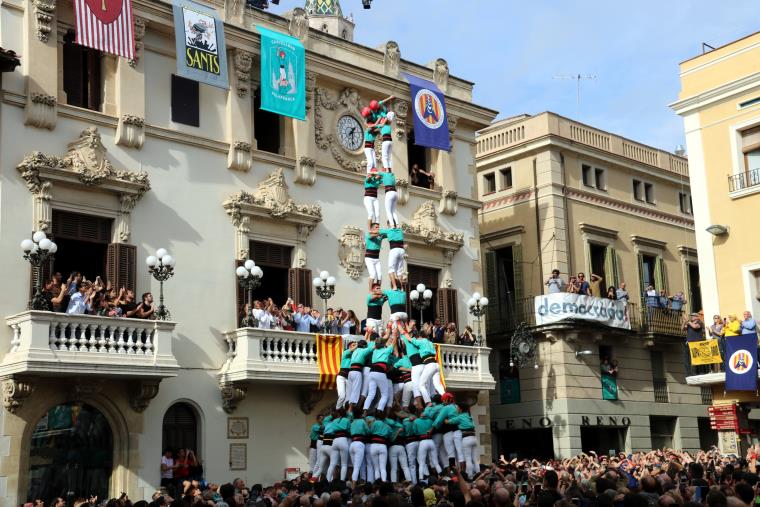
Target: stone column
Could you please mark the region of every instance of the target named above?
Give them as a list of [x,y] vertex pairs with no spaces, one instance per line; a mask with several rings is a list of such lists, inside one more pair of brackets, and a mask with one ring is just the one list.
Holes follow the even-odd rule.
[[294,153],[294,157],[296,161],[295,183],[307,185],[312,185],[316,182],[315,153],[315,143],[313,142],[314,128],[313,97],[316,84],[316,73],[311,72],[307,72],[306,81],[306,119],[303,121],[295,119],[290,119],[292,131],[292,137]]
[[[407,145],[408,141],[407,132],[407,119],[409,108],[409,103],[403,100],[398,99],[393,101],[392,107],[395,114],[395,125],[393,131],[392,165],[393,171],[398,179],[409,180],[409,165],[407,155]],[[399,204],[402,205],[406,203],[408,199],[408,191],[405,199],[399,199]]]
[[253,120],[251,81],[250,77],[253,58],[253,53],[236,48],[229,52],[228,61],[232,62],[229,73],[231,86],[228,93],[226,113],[228,140],[230,144],[228,155],[228,169],[242,171],[249,171],[252,165],[252,158]]
[[54,129],[57,119],[58,67],[61,63],[58,59],[57,36],[56,4],[55,0],[29,0],[24,11],[24,20],[26,28],[23,40],[23,57],[22,61],[27,75],[26,84],[26,124],[39,128]]
[[134,17],[135,56],[133,60],[118,58],[116,77],[116,101],[118,120],[115,143],[121,146],[140,149],[144,145],[145,105],[145,84],[144,65],[142,60],[143,54],[143,40],[146,29],[147,21],[139,17]]

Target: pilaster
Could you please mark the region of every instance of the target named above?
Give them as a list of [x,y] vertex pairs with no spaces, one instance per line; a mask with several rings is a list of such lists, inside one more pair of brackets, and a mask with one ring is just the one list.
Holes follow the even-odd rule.
[[26,124],[39,128],[54,129],[56,124],[57,118],[58,70],[59,63],[57,45],[57,21],[55,12],[56,6],[55,0],[30,0],[24,12],[24,24],[26,28],[23,45],[23,63],[27,77],[26,84]]
[[[393,134],[392,167],[396,177],[406,180],[409,174],[409,168],[407,156],[408,137],[407,136],[407,119],[409,108],[409,103],[403,100],[397,99],[393,101],[392,107],[395,114]],[[399,204],[402,205],[406,203],[408,199],[408,190],[404,199],[399,196]]]
[[298,168],[294,182],[310,186],[315,184],[316,178],[315,162],[316,157],[315,148],[315,143],[312,141],[314,133],[314,114],[311,102],[313,101],[313,91],[316,86],[316,74],[312,72],[307,72],[306,82],[307,90],[307,112],[305,120],[290,119],[292,130],[293,144],[295,152],[293,157],[298,161]]
[[139,149],[144,145],[145,101],[145,82],[143,58],[143,40],[146,30],[147,20],[135,16],[134,21],[135,53],[135,59],[127,60],[119,57],[116,74],[117,114],[119,118],[116,133],[115,143],[121,146]]
[[226,113],[229,146],[227,167],[232,170],[245,171],[250,170],[252,164],[253,114],[253,106],[251,86],[251,71],[253,56],[251,52],[236,48],[230,51],[228,59],[233,63],[230,67],[230,89],[228,93]]
[[563,169],[560,152],[552,151],[546,151],[538,154],[535,160],[537,203],[539,212],[540,234],[542,257],[542,272],[545,274],[556,268],[565,273],[570,272],[569,259],[569,248],[567,234],[567,216],[563,196],[560,190],[562,181],[562,173]]

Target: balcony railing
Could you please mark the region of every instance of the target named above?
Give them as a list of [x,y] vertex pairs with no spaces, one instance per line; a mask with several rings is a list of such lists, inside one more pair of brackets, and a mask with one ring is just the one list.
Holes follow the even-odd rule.
[[59,375],[97,375],[107,377],[151,378],[156,379],[177,376],[178,364],[172,352],[172,334],[175,326],[173,322],[77,315],[38,311],[27,311],[9,317],[5,320],[13,332],[10,346],[0,365],[0,376],[23,374],[54,376]]
[[732,192],[738,191],[753,187],[760,186],[760,169],[756,169],[744,172],[728,176],[728,181],[729,191]]
[[[316,349],[316,334],[249,328],[240,328],[225,334],[228,347],[228,359],[221,373],[223,382],[257,381],[264,382],[283,382],[295,384],[316,384],[319,378]],[[472,389],[477,390],[494,388],[495,382],[490,373],[488,365],[489,348],[451,345],[443,344],[442,349],[442,360],[447,387],[456,390]]]

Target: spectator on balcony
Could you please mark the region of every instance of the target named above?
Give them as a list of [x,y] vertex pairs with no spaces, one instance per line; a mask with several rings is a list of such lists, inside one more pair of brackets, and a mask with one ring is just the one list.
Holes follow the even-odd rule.
[[73,296],[78,290],[78,288],[82,281],[82,277],[81,273],[77,271],[73,271],[69,276],[67,280],[66,285],[68,289],[68,295]]
[[312,333],[318,333],[322,332],[324,324],[324,320],[321,316],[320,312],[315,309],[311,309],[311,316],[313,320],[313,324],[311,322],[309,331]]
[[602,283],[604,279],[600,276],[593,273],[591,273],[590,277],[589,286],[590,292],[588,295],[601,298],[602,296],[602,290],[603,286]]
[[684,293],[680,291],[668,299],[670,299],[670,309],[675,312],[682,312],[685,305],[687,301],[686,301]]
[[50,310],[56,312],[60,312],[68,307],[68,303],[64,308],[64,300],[68,298],[68,295],[65,290],[65,286],[61,287],[54,278],[49,280],[43,285],[42,296],[47,300]]
[[741,322],[737,318],[736,314],[729,314],[726,322],[724,328],[724,336],[727,337],[734,336],[738,336],[741,332]]
[[323,332],[327,334],[337,334],[339,330],[340,320],[336,315],[333,308],[331,307],[326,309],[326,314],[323,320]]
[[358,334],[360,326],[360,323],[358,319],[353,310],[342,310],[340,313],[340,322],[341,334],[346,335],[346,334],[353,335]]
[[459,345],[471,346],[475,345],[476,339],[470,326],[466,326],[465,329],[459,338]]
[[152,292],[147,292],[142,295],[141,302],[138,306],[138,310],[135,316],[141,319],[155,319],[155,307]]
[[562,292],[565,288],[565,284],[564,280],[560,276],[560,271],[557,269],[553,269],[551,277],[545,282],[549,294],[558,293]]
[[458,333],[456,328],[456,324],[452,322],[449,322],[446,327],[444,331],[444,343],[453,345],[457,343]]
[[581,272],[582,273],[578,273],[577,278],[578,290],[578,294],[591,296],[591,289],[590,285],[588,281],[586,281],[585,274]]
[[254,300],[252,313],[254,318],[256,319],[258,323],[257,328],[262,329],[272,329],[275,322],[275,318],[270,311],[271,307],[269,302],[270,300],[265,303],[259,300]]
[[575,276],[571,276],[569,279],[566,289],[567,294],[568,293],[577,294],[580,292],[580,285],[577,278]]
[[431,172],[427,172],[419,168],[418,164],[415,163],[410,170],[410,178],[412,185],[424,188],[432,188],[434,181],[434,176]]
[[668,310],[670,305],[670,297],[669,299],[665,290],[660,290],[658,296],[658,307],[664,310]]
[[683,328],[686,330],[686,343],[684,344],[685,364],[684,364],[687,375],[695,373],[700,374],[708,372],[702,365],[695,368],[691,367],[690,351],[687,343],[705,340],[704,325],[697,313],[692,313],[687,321],[683,324]]
[[311,332],[312,326],[318,325],[319,321],[312,316],[310,307],[299,304],[298,307],[298,311],[294,315],[294,320],[297,332],[307,333]]
[[743,314],[743,318],[740,329],[742,334],[757,334],[757,322],[753,318],[751,312],[745,311]]
[[278,315],[280,328],[285,331],[293,331],[295,328],[295,324],[292,309],[290,305],[287,302],[280,310]]
[[417,338],[419,335],[419,330],[417,327],[417,321],[414,319],[408,319],[407,324],[407,328],[409,333],[412,338]]
[[659,298],[657,292],[654,288],[654,286],[650,284],[647,288],[644,294],[645,300],[645,304],[647,308],[647,312],[649,319],[653,318],[655,309],[660,308]]
[[82,282],[79,286],[78,291],[71,296],[66,312],[68,314],[82,314],[91,313],[93,308],[92,306],[92,302],[95,295],[95,292],[92,286],[89,282]]
[[[725,340],[724,336],[726,331],[724,322],[720,315],[714,315],[713,320],[713,324],[708,328],[709,338],[718,340],[718,345],[721,356],[725,364]],[[719,371],[720,365],[712,365],[714,372]]]
[[431,329],[431,333],[430,340],[434,343],[444,343],[444,336],[445,328],[442,326],[439,318],[435,318],[433,325]]
[[138,305],[135,301],[135,294],[133,290],[122,287],[120,290],[118,297],[118,304],[122,311],[122,316],[129,318],[134,317],[137,313],[138,309]]
[[609,286],[607,290],[606,297],[606,298],[610,300],[615,301],[617,300],[617,294],[616,290],[614,286]]
[[617,300],[622,301],[627,305],[629,301],[629,295],[626,289],[626,283],[621,281],[619,287],[616,291],[616,296]]

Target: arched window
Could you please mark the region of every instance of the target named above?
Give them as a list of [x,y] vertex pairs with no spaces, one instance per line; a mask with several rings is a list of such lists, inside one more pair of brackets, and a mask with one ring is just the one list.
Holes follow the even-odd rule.
[[69,402],[52,407],[38,422],[33,431],[30,447],[30,467],[29,472],[30,482],[28,496],[30,500],[39,498],[47,501],[56,497],[88,498],[95,494],[99,499],[108,498],[110,480],[113,467],[113,435],[109,424],[103,414],[92,406],[79,402]]
[[179,449],[191,449],[198,455],[198,427],[196,411],[190,404],[183,402],[179,402],[172,405],[167,411],[164,417],[162,432],[162,447],[161,452],[167,449],[171,449],[174,453]]

